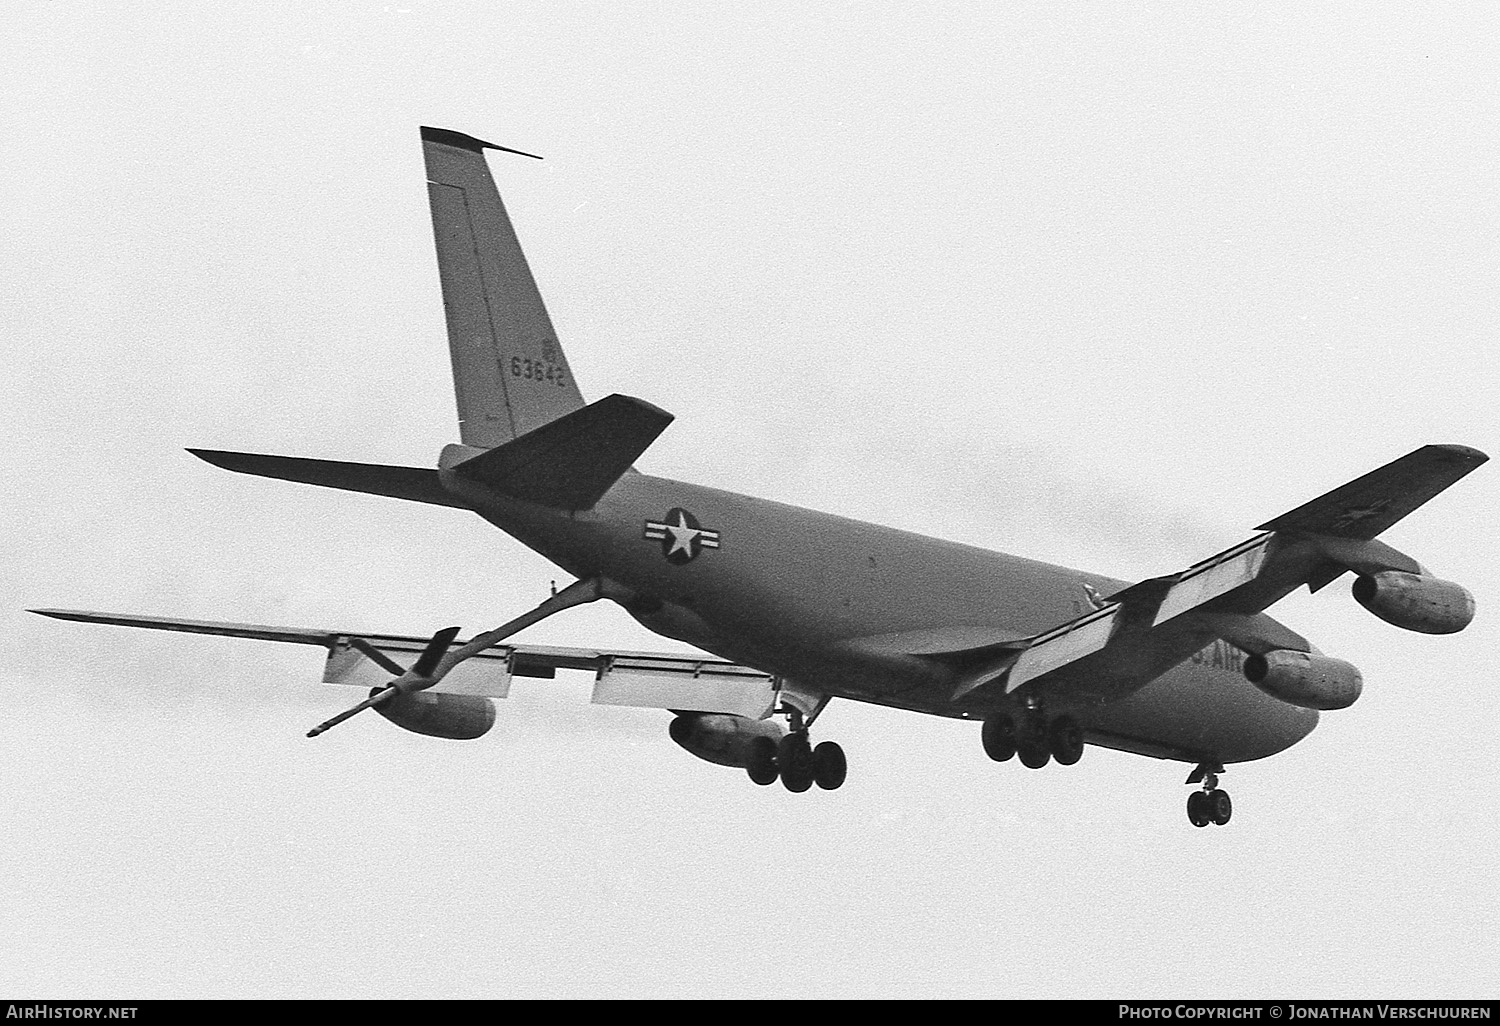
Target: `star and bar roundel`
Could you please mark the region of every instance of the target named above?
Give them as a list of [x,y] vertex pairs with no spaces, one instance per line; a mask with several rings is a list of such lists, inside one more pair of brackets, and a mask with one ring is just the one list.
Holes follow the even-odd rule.
[[681,508],[672,508],[661,521],[647,520],[644,525],[644,539],[660,541],[664,557],[674,565],[686,564],[694,559],[705,549],[718,549],[720,545],[720,532],[703,528],[693,514]]

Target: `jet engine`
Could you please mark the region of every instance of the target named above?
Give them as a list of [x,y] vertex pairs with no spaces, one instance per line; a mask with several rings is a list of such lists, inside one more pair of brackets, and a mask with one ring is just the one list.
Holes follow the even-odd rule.
[[1343,709],[1353,704],[1362,692],[1362,678],[1358,669],[1348,662],[1330,657],[1292,650],[1275,650],[1261,655],[1253,655],[1246,659],[1243,672],[1250,682],[1264,692],[1280,700],[1299,707],[1320,710]]
[[1386,622],[1408,630],[1430,634],[1448,634],[1463,630],[1471,621],[1476,610],[1472,594],[1458,584],[1425,575],[1389,570],[1370,575],[1357,577],[1351,590],[1356,601]]
[[757,738],[767,738],[778,743],[785,732],[776,720],[757,720],[739,715],[720,713],[680,712],[669,726],[669,736],[678,744],[692,754],[708,762],[738,768],[745,768],[752,743]]
[[[488,697],[440,693],[429,691],[416,691],[396,696],[374,707],[381,716],[404,729],[429,736],[460,740],[476,739],[487,733],[494,723],[496,712],[493,702]],[[376,688],[371,691],[372,697],[386,689]]]

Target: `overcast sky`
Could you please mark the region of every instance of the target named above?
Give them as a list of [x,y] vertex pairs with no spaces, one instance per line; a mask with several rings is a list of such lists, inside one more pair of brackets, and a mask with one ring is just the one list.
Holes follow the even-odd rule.
[[[796,796],[693,758],[667,739],[667,713],[589,707],[587,677],[518,683],[485,740],[443,743],[363,716],[313,742],[302,734],[351,698],[321,686],[315,649],[55,623],[20,610],[54,606],[421,634],[450,623],[488,628],[535,604],[562,573],[470,514],[226,474],[183,453],[185,445],[426,466],[457,431],[417,126],[449,127],[548,158],[490,158],[585,398],[635,394],[678,415],[642,469],[1131,579],[1172,571],[1248,537],[1254,525],[1427,442],[1498,449],[1500,9],[1491,4],[342,3],[69,5],[20,0],[0,37],[0,428],[6,440],[1,576],[0,993],[41,997],[336,996],[1490,996],[1500,991],[1500,761],[1496,758],[1500,471],[1486,466],[1390,531],[1385,540],[1474,590],[1481,613],[1465,634],[1431,639],[1381,624],[1337,586],[1279,604],[1276,615],[1365,672],[1365,696],[1291,751],[1226,773],[1237,814],[1228,828],[1193,830],[1183,812],[1187,766],[1090,748],[1079,766],[1033,772],[984,758],[976,726],[835,701],[816,727],[849,753],[846,787]],[[536,642],[673,649],[611,607],[569,611],[522,636]]]

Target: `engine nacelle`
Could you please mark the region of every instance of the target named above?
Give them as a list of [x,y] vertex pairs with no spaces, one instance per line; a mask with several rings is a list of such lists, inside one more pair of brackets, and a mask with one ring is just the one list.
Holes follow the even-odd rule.
[[1462,630],[1471,622],[1475,612],[1475,602],[1470,592],[1458,584],[1426,575],[1391,570],[1356,578],[1351,591],[1357,602],[1386,622],[1408,630],[1430,634],[1448,634]]
[[[400,695],[374,707],[379,714],[403,729],[429,736],[460,740],[476,739],[487,733],[495,721],[496,711],[493,702],[488,697],[440,693],[429,691],[418,691]],[[372,696],[384,688],[372,689]]]
[[1299,651],[1277,650],[1260,655],[1252,655],[1246,659],[1243,671],[1247,679],[1260,690],[1280,700],[1299,707],[1318,710],[1342,709],[1352,705],[1362,693],[1362,677],[1357,668],[1343,660]]
[[774,720],[757,720],[735,714],[682,712],[669,724],[669,734],[674,741],[695,756],[711,763],[738,768],[745,768],[752,740],[764,737],[778,743],[784,733],[782,726]]

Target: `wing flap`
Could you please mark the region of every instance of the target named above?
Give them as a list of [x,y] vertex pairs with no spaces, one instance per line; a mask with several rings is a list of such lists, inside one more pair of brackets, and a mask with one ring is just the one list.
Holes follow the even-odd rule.
[[1188,569],[1172,580],[1152,620],[1153,626],[1174,618],[1255,580],[1265,565],[1272,534],[1265,534]]
[[1103,649],[1108,643],[1115,628],[1120,606],[1116,604],[1086,615],[1040,638],[1037,642],[1021,651],[1007,676],[1006,691],[1011,693],[1027,682]]
[[[393,675],[389,668],[372,658],[368,648],[388,657],[398,654],[406,656],[409,664],[417,653],[404,646],[374,645],[365,640],[340,637],[330,646],[324,667],[322,682],[326,684],[351,685],[366,688],[382,687],[390,683]],[[468,659],[452,668],[431,690],[438,693],[480,696],[503,699],[508,696],[512,675],[508,659],[489,657]]]
[[706,662],[686,667],[680,659],[651,659],[615,656],[598,673],[591,699],[594,704],[619,705],[741,715],[754,719],[764,719],[771,714],[776,698],[775,680],[769,675],[738,665]]

